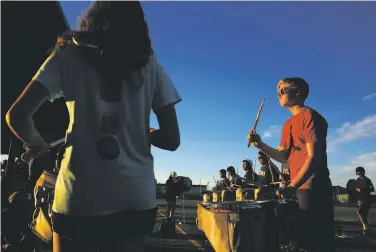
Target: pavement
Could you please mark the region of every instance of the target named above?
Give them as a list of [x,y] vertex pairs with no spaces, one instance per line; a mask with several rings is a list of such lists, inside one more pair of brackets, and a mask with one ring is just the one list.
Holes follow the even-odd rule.
[[[211,247],[204,234],[196,227],[197,205],[198,201],[192,200],[184,200],[184,212],[183,209],[183,200],[177,200],[176,219],[178,224],[176,226],[176,236],[168,239],[160,237],[158,230],[161,220],[165,218],[166,210],[167,212],[165,199],[158,199],[158,216],[151,240],[150,244],[147,249],[147,252],[164,251],[164,252],[181,251],[214,251]],[[357,209],[353,206],[335,206],[336,240],[336,252],[370,252],[376,251],[376,233],[366,237],[359,236],[361,229],[360,222],[356,214]],[[369,217],[370,228],[376,231],[376,208],[370,208]]]

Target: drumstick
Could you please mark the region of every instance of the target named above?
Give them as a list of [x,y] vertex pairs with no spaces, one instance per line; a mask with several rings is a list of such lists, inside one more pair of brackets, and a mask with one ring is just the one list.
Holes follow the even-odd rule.
[[[28,152],[26,152],[21,155],[21,159],[25,162],[29,162],[32,158],[39,156],[41,153],[34,153],[30,151]],[[63,138],[59,139],[55,141],[50,143],[50,148],[53,148],[62,143],[64,143],[65,139],[66,138]]]
[[239,177],[249,185],[254,185],[260,187],[267,187],[264,185],[260,184],[256,182],[251,181],[245,178]]
[[216,186],[217,184],[217,182],[214,176],[213,177],[215,184]]
[[273,167],[279,174],[281,177],[282,181],[284,181],[283,175],[282,173],[276,165],[272,162],[271,163],[270,157],[266,155],[267,156],[269,165]]
[[[261,103],[260,107],[257,114],[253,129],[255,131],[257,127],[260,116],[264,105],[265,99],[266,98],[264,98]],[[251,137],[248,141],[248,147],[250,147],[251,143]]]
[[254,168],[253,169],[256,174],[256,167],[257,163],[255,159],[254,164]]

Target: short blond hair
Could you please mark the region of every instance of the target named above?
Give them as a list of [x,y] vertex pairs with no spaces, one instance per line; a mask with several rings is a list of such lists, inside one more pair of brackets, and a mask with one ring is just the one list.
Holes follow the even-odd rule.
[[298,96],[302,98],[304,100],[308,97],[309,93],[309,86],[307,82],[302,78],[298,77],[288,77],[290,78],[285,78],[280,80],[277,85],[277,91],[279,91],[280,85],[286,83],[299,90],[299,94]]

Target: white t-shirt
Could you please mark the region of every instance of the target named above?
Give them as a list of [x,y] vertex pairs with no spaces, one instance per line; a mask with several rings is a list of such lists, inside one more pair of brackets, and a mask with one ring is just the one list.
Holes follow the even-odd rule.
[[118,159],[111,161],[103,160],[97,153],[97,143],[99,136],[101,121],[104,109],[108,104],[100,100],[100,83],[95,69],[78,56],[72,48],[66,48],[60,52],[52,54],[43,64],[33,79],[43,84],[49,91],[51,100],[61,97],[65,98],[70,118],[70,122],[66,134],[66,140],[70,146],[66,150],[56,183],[55,196],[52,210],[57,213],[73,215],[90,216],[109,214],[125,210],[144,210],[156,207],[156,182],[154,174],[153,157],[151,153],[150,138],[150,114],[152,109],[157,109],[167,105],[177,103],[182,100],[169,77],[155,57],[150,60],[148,64],[139,71],[131,74],[134,81],[144,81],[142,87],[136,90],[124,82],[122,86],[122,93],[121,102],[115,105],[118,114],[119,124],[117,135],[121,150]]

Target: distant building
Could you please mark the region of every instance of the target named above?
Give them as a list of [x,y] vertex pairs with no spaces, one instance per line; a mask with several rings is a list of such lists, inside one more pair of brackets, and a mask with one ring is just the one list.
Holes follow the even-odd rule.
[[[353,196],[348,194],[346,188],[339,186],[332,186],[333,199],[335,203],[340,204],[345,204],[354,203],[356,202],[356,198]],[[371,192],[371,198],[372,202],[376,203],[376,192]]]
[[332,186],[332,191],[333,195],[348,194],[346,188],[339,186]]
[[333,198],[335,204],[348,204],[352,202],[352,200],[350,196],[347,192],[346,188],[339,186],[332,186],[332,190]]

